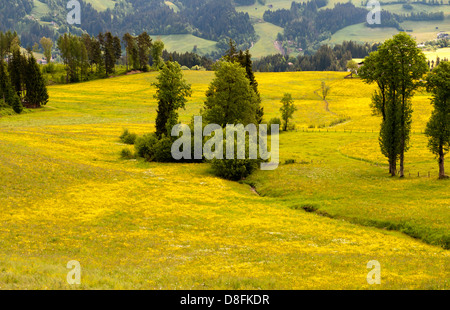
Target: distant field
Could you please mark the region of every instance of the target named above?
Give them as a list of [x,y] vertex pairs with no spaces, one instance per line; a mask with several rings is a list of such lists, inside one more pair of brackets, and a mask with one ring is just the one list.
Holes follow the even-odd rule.
[[31,12],[31,16],[32,14],[35,18],[39,19],[44,16],[48,14],[50,11],[50,9],[46,3],[41,2],[37,0],[34,0],[34,6]]
[[450,48],[441,48],[443,49],[438,49],[435,51],[425,51],[424,53],[430,61],[432,60],[436,61],[437,56],[438,57],[442,60],[442,59],[446,58],[450,60]]
[[284,32],[283,28],[277,26],[266,22],[261,23],[255,23],[254,27],[257,34],[260,38],[254,45],[250,50],[252,57],[257,58],[268,55],[274,54],[278,54],[279,52],[274,46],[274,42],[276,39],[278,33],[282,33]]
[[[345,40],[351,40],[362,43],[365,42],[382,42],[391,37],[399,32],[396,28],[369,28],[362,23],[343,28],[335,33],[330,40],[324,41],[324,43],[331,43],[333,44],[340,43]],[[438,33],[442,31],[450,31],[450,21],[448,17],[445,21],[431,21],[415,22],[407,21],[402,23],[401,26],[406,30],[412,30],[412,32],[408,31],[407,33],[411,35],[419,43],[424,41],[436,39]]]
[[413,32],[406,32],[409,34],[419,43],[424,41],[433,40],[437,38],[437,34],[442,31],[446,32],[450,32],[450,17],[448,17],[443,21],[420,21],[416,22],[408,21],[402,23],[401,26],[406,30],[413,30]]
[[393,13],[402,14],[406,14],[424,12],[430,13],[433,12],[444,12],[444,14],[448,17],[450,13],[450,6],[448,5],[431,6],[427,5],[419,4],[411,4],[413,8],[413,10],[408,10],[403,8],[403,4],[393,4],[391,5],[382,5],[382,9],[387,10]]
[[116,1],[117,2],[119,1],[111,0],[86,0],[84,1],[90,3],[93,7],[94,8],[99,11],[104,11],[109,8],[109,9],[113,9],[115,5]]
[[[450,230],[449,183],[436,181],[437,162],[426,147],[426,139],[421,133],[431,112],[428,95],[423,93],[414,98],[412,148],[407,154],[407,177],[403,180],[388,177],[386,162],[379,152],[377,136],[380,119],[371,115],[369,104],[373,88],[356,79],[344,79],[344,72],[300,72],[296,73],[256,73],[266,120],[279,115],[280,99],[285,92],[291,92],[298,110],[293,117],[298,130],[280,134],[280,167],[274,171],[259,171],[244,181],[255,186],[261,196],[254,193],[248,185],[223,180],[213,176],[208,164],[162,164],[120,159],[120,150],[131,147],[120,143],[119,137],[124,127],[140,135],[153,131],[156,114],[155,87],[156,73],[140,74],[76,84],[49,87],[50,101],[45,108],[20,115],[0,117],[0,285],[1,289],[71,289],[66,282],[68,260],[79,260],[82,270],[82,283],[77,289],[450,289],[450,251],[430,245],[399,232],[367,226],[394,227],[411,235],[416,234],[431,244],[447,239]],[[186,71],[184,75],[193,88],[193,95],[180,113],[180,120],[185,123],[202,108],[206,90],[215,73]],[[367,261],[378,260],[381,265],[382,284],[376,287],[367,285]],[[331,87],[328,112],[316,93],[324,79]],[[335,121],[339,114],[352,118],[348,122],[332,127],[309,129]],[[303,207],[317,209],[337,218],[333,219],[303,211]],[[283,164],[287,159],[296,159],[296,164]]]
[[[257,0],[254,5],[248,6],[240,6],[236,7],[236,10],[241,12],[245,12],[249,14],[252,18],[259,19],[263,20],[263,15],[266,10],[267,10],[290,9],[292,2],[291,0],[267,0],[265,5],[261,5]],[[269,8],[269,5],[272,5],[272,8]],[[295,1],[298,2],[303,2],[301,1]]]
[[349,41],[350,40],[361,43],[366,42],[381,42],[389,38],[398,33],[398,30],[394,28],[370,28],[365,26],[364,23],[361,23],[343,28],[332,35],[331,39],[323,42],[324,43],[328,43],[335,44],[340,43],[345,40]]
[[182,35],[151,35],[152,39],[155,40],[159,38],[165,43],[165,47],[168,51],[187,52],[192,52],[195,46],[197,46],[197,53],[201,54],[206,54],[212,52],[216,50],[216,42],[214,41],[204,39],[194,36],[190,34],[186,34]]

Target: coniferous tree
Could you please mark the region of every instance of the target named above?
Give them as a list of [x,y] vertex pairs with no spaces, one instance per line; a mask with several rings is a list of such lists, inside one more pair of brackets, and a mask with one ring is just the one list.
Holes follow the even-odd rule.
[[14,89],[18,96],[22,99],[23,97],[23,93],[25,89],[24,75],[24,71],[26,66],[26,58],[19,50],[15,50],[12,54],[8,65],[8,69],[12,85]]
[[3,59],[0,59],[0,99],[7,105],[13,108],[14,111],[19,114],[23,111],[23,106],[21,101],[19,97],[14,90],[10,80],[6,64],[4,63]]
[[33,107],[39,107],[45,105],[48,101],[49,97],[43,76],[37,63],[35,58],[31,52],[28,56],[25,72],[26,94],[25,99],[28,104]]
[[152,43],[152,39],[150,37],[147,33],[148,32],[144,32],[138,36],[137,39],[137,44],[139,59],[140,69],[143,71],[148,71],[147,67],[149,63],[149,59],[150,51]]

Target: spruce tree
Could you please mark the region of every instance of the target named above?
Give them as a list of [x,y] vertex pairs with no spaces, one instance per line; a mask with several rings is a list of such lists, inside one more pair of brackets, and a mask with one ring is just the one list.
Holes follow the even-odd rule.
[[31,52],[28,56],[26,69],[25,72],[26,94],[25,99],[27,103],[31,106],[36,108],[46,104],[49,98],[47,90],[43,76],[38,65],[34,57]]
[[23,98],[24,84],[24,72],[26,65],[26,58],[19,50],[15,50],[12,54],[8,65],[8,69],[11,81],[15,91],[19,97],[19,98]]
[[13,86],[12,86],[6,66],[6,65],[1,58],[0,63],[0,100],[3,100],[3,102],[13,108],[14,111],[19,114],[23,111],[23,106],[21,101],[19,97],[14,90]]

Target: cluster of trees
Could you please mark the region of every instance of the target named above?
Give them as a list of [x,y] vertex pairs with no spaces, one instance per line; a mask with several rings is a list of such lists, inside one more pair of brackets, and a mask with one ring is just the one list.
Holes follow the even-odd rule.
[[254,62],[254,66],[255,71],[266,72],[308,71],[345,71],[347,67],[347,62],[353,58],[362,58],[368,55],[372,52],[376,50],[379,44],[371,44],[367,43],[363,44],[359,44],[351,41],[345,41],[341,44],[337,44],[333,48],[327,45],[322,45],[313,55],[300,55],[296,57],[289,57],[278,54],[276,55],[266,56]]
[[[149,61],[150,50],[152,46],[152,40],[146,31],[135,37],[127,33],[123,36],[123,42],[125,43],[126,51],[126,59],[127,71],[129,67],[130,67],[136,70],[148,71],[148,67]],[[155,62],[159,68],[160,62],[158,57]],[[159,48],[158,49],[158,53],[160,53]]]
[[410,3],[415,4],[421,4],[434,6],[445,5],[445,4],[450,5],[450,1],[445,1],[448,3],[444,3],[444,0],[420,0],[416,1],[413,1]]
[[57,46],[60,52],[62,60],[66,67],[66,83],[82,81],[88,79],[89,73],[93,73],[94,65],[98,74],[107,76],[114,73],[116,61],[120,58],[122,53],[121,48],[120,39],[109,32],[105,34],[100,33],[97,37],[92,37],[86,34],[80,37],[69,33],[60,36],[57,42]]
[[320,42],[328,38],[337,31],[349,25],[365,22],[368,11],[364,8],[357,8],[351,2],[345,3],[338,3],[331,9],[318,9],[327,5],[328,0],[311,0],[311,1],[300,3],[293,2],[289,10],[284,9],[272,11],[269,10],[265,12],[263,17],[265,21],[270,22],[284,28],[284,35],[279,35],[280,40],[287,40],[295,42],[298,48],[317,50]]
[[[445,5],[450,5],[450,1],[446,0],[397,0],[395,1],[379,1],[382,6],[399,4],[408,5],[412,7],[411,4],[418,4],[434,6]],[[361,1],[361,6],[367,6],[368,0],[364,1]]]
[[392,27],[397,29],[400,31],[406,31],[400,25],[402,22],[410,20],[413,21],[429,21],[444,20],[446,15],[442,12],[421,12],[415,13],[413,12],[409,14],[400,14],[392,13],[383,9],[381,12],[381,16],[382,24],[368,24],[366,21],[366,26],[371,28],[382,27]]
[[209,58],[205,56],[200,56],[194,52],[187,52],[183,53],[173,52],[169,52],[165,49],[162,54],[163,61],[171,60],[177,62],[182,66],[189,67],[187,68],[200,67],[204,68],[207,70],[212,70],[214,62]]
[[[223,131],[227,124],[252,124],[256,126],[262,122],[263,111],[260,105],[261,101],[258,89],[258,84],[255,79],[252,68],[251,56],[249,52],[238,51],[234,42],[230,41],[229,50],[215,66],[215,76],[206,93],[206,98],[202,112],[202,122],[200,130],[204,129],[206,124],[214,124],[219,127],[210,132]],[[157,115],[155,123],[155,133],[136,138],[135,145],[136,155],[151,161],[163,162],[180,160],[187,161],[201,161],[205,159],[212,159],[205,156],[199,158],[194,155],[194,151],[190,146],[200,143],[202,148],[205,141],[197,141],[192,137],[182,136],[184,142],[177,147],[183,146],[183,158],[172,158],[173,143],[181,137],[172,137],[173,129],[178,122],[178,110],[185,107],[187,99],[192,93],[191,87],[183,77],[181,67],[177,62],[166,61],[160,71],[155,84],[157,90],[155,96],[158,102]],[[212,166],[217,175],[227,178],[237,180],[248,175],[256,168],[258,160],[240,159],[234,159],[212,160]],[[214,149],[213,153],[221,152],[219,146],[226,142],[221,140],[210,146]],[[128,158],[130,153],[123,151],[122,156]],[[196,125],[192,123],[189,127],[193,130]],[[132,135],[129,133],[121,135],[125,137]]]
[[[382,153],[387,157],[389,164],[389,172],[394,177],[397,173],[397,162],[399,161],[400,167],[398,172],[400,177],[404,177],[404,162],[405,154],[409,147],[411,129],[412,111],[411,100],[416,89],[422,85],[421,79],[429,71],[425,56],[416,46],[416,42],[405,33],[400,33],[382,44],[376,52],[372,52],[364,61],[364,65],[360,70],[359,75],[366,83],[375,83],[377,87],[372,99],[373,113],[382,117],[379,140]],[[427,78],[427,87],[433,94],[433,103],[436,109],[430,122],[428,133],[431,138],[430,147],[433,152],[439,151],[440,161],[443,161],[443,150],[448,148],[448,129],[450,120],[449,107],[450,100],[448,79],[449,75],[447,62],[443,62],[444,66],[439,65]],[[443,174],[443,166],[439,175]]]
[[20,45],[20,41],[17,34],[9,32],[6,33],[0,32],[0,105],[12,107],[16,113],[21,113],[24,105],[28,107],[39,107],[48,103],[48,94],[44,79],[36,60],[31,52],[23,53]]
[[[66,67],[66,83],[88,80],[93,76],[98,77],[107,77],[114,73],[116,69],[116,65],[120,59],[127,65],[127,69],[149,71],[150,59],[156,69],[160,68],[163,62],[162,56],[164,45],[160,40],[153,42],[149,35],[145,31],[136,37],[126,33],[123,37],[122,41],[118,36],[114,36],[110,31],[105,33],[101,33],[96,37],[85,34],[79,36],[67,33],[59,37],[57,44],[62,60]],[[122,55],[122,42],[125,48],[126,54],[125,59]],[[48,39],[40,42],[49,45]]]
[[441,60],[439,56],[437,56],[436,61],[432,60],[428,60],[428,66],[431,72],[431,70],[432,70],[439,65],[441,61],[447,62],[448,60],[449,59],[445,58]]

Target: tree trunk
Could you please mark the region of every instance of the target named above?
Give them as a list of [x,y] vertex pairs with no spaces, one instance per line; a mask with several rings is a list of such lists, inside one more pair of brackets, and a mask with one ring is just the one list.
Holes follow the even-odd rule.
[[444,164],[444,155],[442,143],[439,147],[439,179],[444,179],[449,177],[445,175]]
[[399,177],[402,178],[404,177],[404,150],[402,150],[400,156],[400,166]]
[[396,160],[393,159],[389,159],[389,172],[391,175],[392,176],[396,176]]

